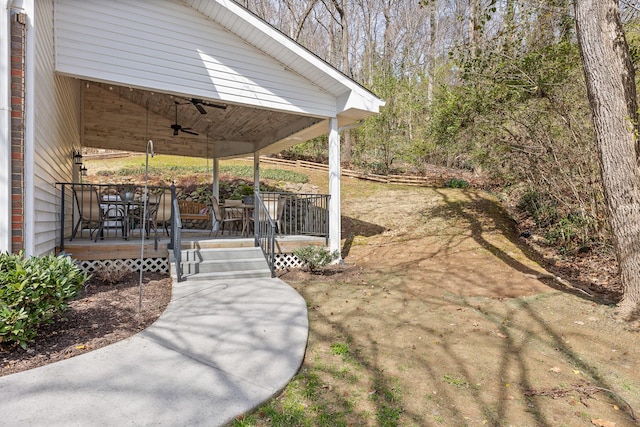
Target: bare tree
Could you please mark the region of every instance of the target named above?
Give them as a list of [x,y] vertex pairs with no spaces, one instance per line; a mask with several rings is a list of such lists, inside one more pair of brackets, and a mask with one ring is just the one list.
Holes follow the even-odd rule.
[[640,150],[638,143],[638,111],[634,69],[620,19],[619,8],[617,0],[575,0],[574,5],[577,33],[599,152],[602,179],[614,243],[624,295],[619,307],[623,316],[628,319],[637,318],[640,313]]

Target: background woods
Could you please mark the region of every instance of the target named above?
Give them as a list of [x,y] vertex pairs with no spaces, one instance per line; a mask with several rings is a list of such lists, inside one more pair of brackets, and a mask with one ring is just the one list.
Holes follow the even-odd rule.
[[[501,191],[506,200],[526,215],[547,241],[567,253],[596,251],[610,253],[610,235],[600,173],[596,143],[577,41],[572,3],[568,0],[266,0],[243,0],[244,5],[386,100],[387,104],[382,114],[344,135],[343,160],[351,166],[378,173],[423,172],[433,165],[471,170],[485,177]],[[640,6],[633,0],[620,1],[621,16],[634,67],[640,63]],[[314,141],[297,147],[290,155],[321,158],[326,155],[326,141]]]

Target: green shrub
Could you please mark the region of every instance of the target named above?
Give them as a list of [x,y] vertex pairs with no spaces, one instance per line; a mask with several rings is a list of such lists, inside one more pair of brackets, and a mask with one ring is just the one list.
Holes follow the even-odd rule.
[[466,180],[462,179],[452,178],[448,180],[444,184],[446,188],[460,188],[464,189],[469,188],[469,184]]
[[38,325],[49,321],[67,307],[67,302],[75,297],[89,277],[78,268],[69,257],[48,255],[49,256],[24,258],[22,253],[17,255],[4,253],[0,255],[0,342],[18,343],[24,349],[27,343],[35,338]]
[[314,273],[318,272],[322,268],[338,258],[340,254],[336,251],[330,253],[326,248],[318,246],[306,246],[304,247],[298,248],[293,251],[294,255],[302,261],[308,270]]
[[521,197],[518,203],[518,208],[523,210],[534,219],[537,226],[546,228],[557,222],[559,217],[555,201],[552,198],[549,194],[541,193],[531,190],[529,190]]

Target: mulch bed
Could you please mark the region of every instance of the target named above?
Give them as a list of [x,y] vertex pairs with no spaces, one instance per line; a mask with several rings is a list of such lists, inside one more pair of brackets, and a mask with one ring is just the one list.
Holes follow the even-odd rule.
[[133,335],[151,325],[162,313],[170,301],[172,279],[165,274],[155,273],[147,273],[143,274],[142,299],[142,309],[139,311],[139,273],[127,273],[125,274],[97,275],[89,280],[76,299],[70,303],[67,311],[51,323],[43,325],[34,341],[28,344],[26,350],[16,345],[0,344],[0,376],[6,375],[34,368],[82,354],[122,340]]

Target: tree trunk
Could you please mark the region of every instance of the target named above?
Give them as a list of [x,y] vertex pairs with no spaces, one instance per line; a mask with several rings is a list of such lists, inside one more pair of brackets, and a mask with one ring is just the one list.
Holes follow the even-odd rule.
[[574,0],[577,33],[599,152],[603,185],[609,213],[611,227],[624,295],[619,307],[622,315],[629,320],[637,317],[640,306],[640,151],[637,138],[638,120],[634,70],[620,20],[617,0]]
[[[341,53],[342,59],[342,70],[345,75],[352,76],[349,61],[349,39],[347,9],[347,3],[343,0],[334,0],[334,3],[340,17],[342,40],[342,49]],[[353,149],[352,144],[350,130],[343,131],[342,160],[348,164],[351,162]]]
[[435,61],[436,53],[435,55],[436,37],[436,21],[435,17],[436,11],[436,7],[435,2],[427,7],[430,7],[429,16],[429,35],[428,68],[427,102],[430,107],[433,102],[433,90],[435,75]]
[[469,48],[471,53],[473,57],[477,56],[479,44],[478,35],[478,30],[480,27],[480,7],[479,0],[469,0],[469,6],[470,10],[469,14],[468,31],[468,36]]

